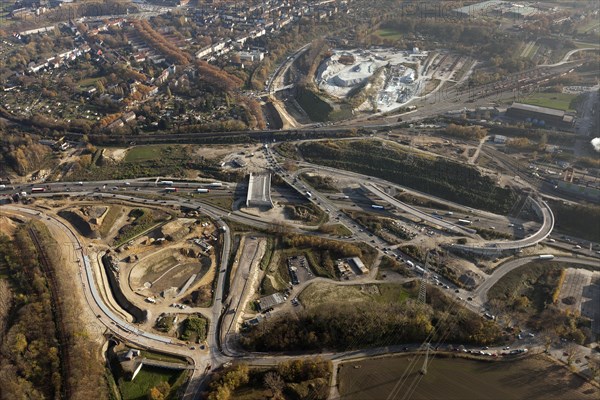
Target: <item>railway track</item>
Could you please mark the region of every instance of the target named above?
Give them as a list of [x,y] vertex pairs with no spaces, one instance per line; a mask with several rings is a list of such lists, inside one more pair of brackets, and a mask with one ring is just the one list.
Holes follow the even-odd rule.
[[60,365],[61,373],[61,399],[71,399],[72,390],[68,380],[71,375],[70,354],[70,348],[72,344],[66,330],[64,322],[63,305],[58,292],[58,285],[57,280],[50,262],[37,234],[34,229],[30,227],[28,231],[38,251],[40,260],[40,264],[47,280],[51,295],[52,312],[57,330],[61,361]]

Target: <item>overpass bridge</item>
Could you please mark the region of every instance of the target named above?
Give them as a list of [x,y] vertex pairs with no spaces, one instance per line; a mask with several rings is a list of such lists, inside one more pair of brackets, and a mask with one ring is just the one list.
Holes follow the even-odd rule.
[[543,221],[542,225],[538,231],[528,237],[519,240],[509,241],[483,241],[461,245],[455,244],[451,245],[452,249],[468,253],[472,253],[485,256],[495,256],[506,252],[517,251],[527,247],[533,246],[546,239],[551,233],[554,227],[555,219],[551,209],[545,201],[529,198],[535,212]]

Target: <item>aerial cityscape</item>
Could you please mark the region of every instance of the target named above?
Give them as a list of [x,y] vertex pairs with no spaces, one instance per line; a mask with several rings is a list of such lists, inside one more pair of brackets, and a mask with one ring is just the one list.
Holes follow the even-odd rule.
[[0,5],[0,400],[32,399],[169,400],[368,400],[418,400],[600,399],[600,1],[588,0],[5,0]]

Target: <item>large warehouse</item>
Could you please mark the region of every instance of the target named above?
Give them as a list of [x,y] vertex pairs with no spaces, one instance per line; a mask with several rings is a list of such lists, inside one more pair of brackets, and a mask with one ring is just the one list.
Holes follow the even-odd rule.
[[573,127],[574,119],[574,115],[568,115],[565,111],[556,109],[520,103],[514,103],[506,110],[506,116],[532,123],[539,126],[550,126],[565,129],[570,129]]

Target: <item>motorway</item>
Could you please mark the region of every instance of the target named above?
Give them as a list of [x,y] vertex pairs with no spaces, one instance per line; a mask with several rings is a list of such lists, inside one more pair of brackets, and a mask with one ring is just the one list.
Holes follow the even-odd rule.
[[[231,337],[231,320],[226,318],[226,324],[221,324],[226,308],[223,297],[226,276],[224,272],[228,267],[231,248],[230,232],[223,218],[261,228],[268,228],[272,225],[253,216],[216,207],[202,200],[201,194],[189,199],[165,193],[158,199],[135,197],[144,194],[160,194],[165,188],[157,185],[157,180],[136,179],[127,181],[112,180],[99,182],[65,183],[53,183],[46,185],[50,190],[44,193],[37,193],[34,197],[45,197],[61,194],[73,196],[86,196],[92,199],[108,199],[157,206],[175,206],[201,210],[214,220],[220,228],[224,228],[222,250],[210,325],[207,340],[209,351],[191,350],[184,344],[172,339],[142,331],[108,310],[101,295],[95,290],[97,283],[93,273],[85,271],[86,265],[82,265],[81,284],[88,304],[95,315],[100,315],[99,321],[116,336],[140,346],[171,354],[179,355],[191,360],[194,368],[184,399],[194,399],[206,377],[209,366],[216,367],[232,360],[241,358],[253,364],[266,364],[279,362],[288,357],[241,353],[232,349]],[[379,249],[385,249],[388,243],[362,229],[326,196],[297,179],[297,174],[287,174],[268,146],[264,146],[264,153],[272,169],[292,188],[329,214],[337,216],[339,222],[352,232],[354,240],[369,243]],[[83,261],[89,257],[77,234],[60,220],[44,212],[17,205],[3,205],[2,209],[40,220],[54,229],[61,229],[69,238],[74,249]],[[466,292],[477,301],[462,303],[473,310],[480,312],[487,299],[487,291],[505,274],[536,259],[534,256],[510,261],[497,268],[475,292]],[[324,169],[355,178],[364,185],[376,184],[390,186],[389,182],[352,173],[303,163],[307,167]],[[392,350],[387,348],[383,350],[373,349],[356,352],[326,355],[327,358],[338,359],[360,355],[371,355]],[[196,188],[206,187],[207,183],[195,182],[177,182],[176,186],[182,191],[195,192]],[[595,266],[600,266],[600,261],[558,256],[555,260]],[[231,293],[227,300],[228,304],[239,304],[247,291],[242,289],[242,293]],[[405,261],[411,258],[395,249],[392,254]],[[34,185],[15,186],[16,191],[29,190]],[[235,310],[236,321],[240,310]],[[455,297],[454,291],[445,291]],[[305,195],[308,190],[312,196]]]

